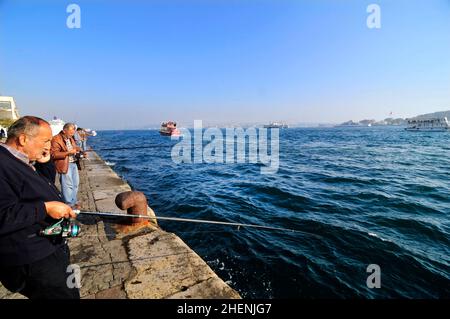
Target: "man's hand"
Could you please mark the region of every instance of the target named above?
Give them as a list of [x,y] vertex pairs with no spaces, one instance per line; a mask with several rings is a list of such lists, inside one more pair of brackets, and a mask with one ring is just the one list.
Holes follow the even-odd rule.
[[56,201],[49,201],[51,202],[46,202],[44,203],[46,208],[47,214],[54,219],[69,218],[76,218],[77,216],[69,205]]
[[68,151],[68,155],[75,155],[78,151],[75,149],[71,149],[73,150]]

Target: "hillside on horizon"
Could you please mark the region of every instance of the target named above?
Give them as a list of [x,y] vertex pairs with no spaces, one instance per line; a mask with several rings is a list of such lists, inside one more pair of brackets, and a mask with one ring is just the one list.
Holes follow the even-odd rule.
[[442,111],[430,113],[425,114],[414,117],[414,119],[423,119],[433,118],[437,118],[448,117],[446,118],[450,119],[450,110],[446,111]]

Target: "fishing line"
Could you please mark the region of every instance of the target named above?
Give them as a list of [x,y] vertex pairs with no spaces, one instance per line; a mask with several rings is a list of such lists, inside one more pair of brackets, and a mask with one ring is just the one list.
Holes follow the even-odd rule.
[[[166,232],[171,233],[182,234],[201,233],[217,233],[236,232],[240,232],[240,230],[235,230],[231,229],[233,230],[229,230],[205,231],[178,231],[174,232],[170,231],[166,231]],[[100,237],[104,235],[104,236],[109,237],[116,237],[117,235],[117,233],[113,233],[97,234],[85,234],[81,233],[81,235],[77,237]]]
[[266,230],[289,232],[303,233],[302,231],[294,229],[262,225],[232,222],[216,221],[212,220],[194,219],[174,217],[163,217],[161,216],[155,217],[144,215],[134,215],[119,213],[90,212],[84,211],[75,211],[76,214],[83,215],[91,215],[109,217],[139,218],[145,219],[160,220],[164,220],[180,222],[186,222],[208,224],[225,225],[238,227],[239,230],[241,226],[242,227],[251,228],[256,228]]
[[[238,226],[238,230],[231,230],[234,232],[238,232],[240,227],[255,228],[266,230],[285,231],[300,233],[306,236],[322,237],[317,235],[298,230],[279,227],[274,227],[262,225],[227,222],[181,218],[169,217],[153,217],[145,215],[132,215],[120,213],[85,212],[75,211],[78,215],[82,215],[86,216],[90,215],[108,217],[138,218],[166,220],[180,222],[189,222],[207,224],[211,224],[231,226]],[[105,263],[85,265],[79,268],[86,268],[97,267],[122,263],[129,263],[136,261],[154,259],[186,254],[195,253],[194,251],[183,251],[183,252],[164,255],[141,257],[127,260],[117,261],[113,261]],[[182,231],[176,233],[208,233],[229,232],[226,230],[221,231]],[[265,258],[276,259],[283,258],[279,255],[274,254],[272,255],[258,255],[257,258]],[[85,234],[80,237],[92,237],[111,236],[115,236],[118,234],[99,234],[93,235]],[[237,254],[233,257],[243,257],[245,256]],[[168,234],[162,234],[161,238],[170,235]]]
[[[132,218],[140,218],[158,220],[162,220],[178,222],[186,222],[202,224],[209,224],[229,226],[236,226],[237,228],[236,232],[240,230],[241,227],[248,228],[254,228],[269,231],[278,231],[298,233],[302,234],[306,236],[311,236],[315,237],[319,239],[323,239],[323,236],[308,232],[297,229],[286,228],[280,227],[276,227],[263,225],[251,224],[233,222],[215,221],[211,220],[195,219],[172,217],[167,217],[161,216],[155,217],[144,215],[135,215],[119,213],[90,212],[84,211],[80,211],[76,210],[74,211],[77,215],[90,216],[115,217]],[[228,232],[227,230],[219,231],[200,231],[176,231],[176,233],[203,233],[224,232]]]

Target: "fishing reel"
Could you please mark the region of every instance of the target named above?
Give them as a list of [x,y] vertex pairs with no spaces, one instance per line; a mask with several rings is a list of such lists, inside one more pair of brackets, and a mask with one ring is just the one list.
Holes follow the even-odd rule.
[[86,158],[86,156],[83,150],[82,152],[78,152],[74,155],[76,160],[80,160],[81,159]]
[[77,237],[80,233],[81,230],[80,225],[73,220],[69,219],[65,219],[63,218],[56,223],[40,231],[39,234],[41,236],[60,236],[63,238],[70,238]]

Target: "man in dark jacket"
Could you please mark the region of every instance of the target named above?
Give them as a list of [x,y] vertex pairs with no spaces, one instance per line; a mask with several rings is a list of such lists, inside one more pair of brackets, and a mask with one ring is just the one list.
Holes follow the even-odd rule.
[[75,218],[76,216],[70,207],[62,202],[61,195],[51,182],[37,173],[31,163],[42,158],[44,154],[49,154],[52,135],[49,123],[39,118],[27,116],[18,120],[10,127],[8,138],[5,144],[0,144],[0,281],[8,289],[13,292],[18,292],[32,299],[41,298],[79,298],[78,288],[70,288],[67,279],[71,274],[67,272],[70,256],[66,241],[60,238],[40,237],[39,232],[43,229],[63,218]]

